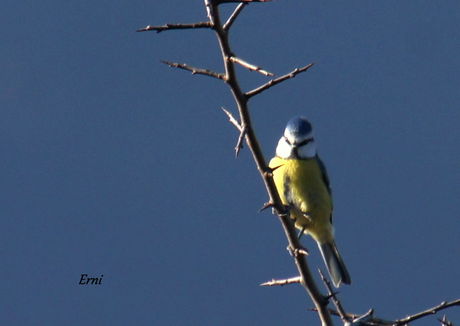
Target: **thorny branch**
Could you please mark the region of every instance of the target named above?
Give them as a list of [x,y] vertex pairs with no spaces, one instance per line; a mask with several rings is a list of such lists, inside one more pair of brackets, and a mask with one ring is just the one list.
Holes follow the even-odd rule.
[[[274,209],[281,221],[289,242],[292,252],[298,252],[302,247],[296,233],[294,224],[280,199],[273,180],[271,171],[262,152],[252,125],[248,104],[249,99],[242,91],[237,78],[235,70],[234,62],[230,59],[233,55],[228,38],[229,31],[223,29],[220,19],[219,8],[215,1],[211,0],[205,0],[208,16],[216,33],[220,45],[227,77],[226,82],[233,94],[239,110],[241,126],[246,132],[245,136],[246,142],[250,149],[258,169],[263,179],[272,204]],[[318,289],[309,269],[304,255],[298,254],[294,257],[302,279],[302,285],[306,288],[313,300],[317,309],[323,325],[332,325],[332,321],[323,296]]]
[[245,138],[247,130],[247,127],[243,128],[238,121],[234,118],[232,114],[224,108],[221,109],[226,113],[229,118],[231,123],[235,125],[236,128],[240,131],[240,135],[238,138],[237,144],[235,147],[235,154],[237,158],[238,156],[240,151],[243,147],[244,138]]
[[[264,205],[263,209],[271,207],[279,217],[289,243],[290,250],[293,254],[300,276],[282,280],[273,280],[260,285],[264,286],[283,285],[295,283],[301,283],[307,290],[315,305],[323,326],[332,325],[331,313],[341,317],[345,325],[367,325],[378,326],[383,325],[402,326],[413,321],[438,312],[449,307],[460,306],[460,299],[449,303],[444,302],[435,307],[414,315],[395,321],[388,321],[374,317],[374,309],[369,310],[365,315],[357,315],[346,313],[337,297],[337,293],[333,293],[329,282],[320,271],[328,292],[328,297],[322,295],[313,279],[305,258],[307,252],[302,246],[297,236],[293,220],[289,216],[289,212],[282,203],[275,186],[272,175],[272,170],[268,166],[259,144],[253,128],[249,111],[248,102],[251,98],[286,80],[293,78],[297,75],[308,70],[314,63],[308,65],[302,68],[298,68],[283,76],[273,79],[257,88],[245,93],[241,90],[236,74],[234,64],[237,63],[251,70],[257,71],[268,76],[274,75],[235,56],[231,50],[228,38],[229,30],[244,8],[251,2],[267,2],[272,0],[204,0],[209,21],[190,24],[166,24],[162,26],[148,26],[136,31],[155,31],[159,33],[167,30],[190,29],[212,29],[216,33],[221,49],[225,69],[225,73],[219,73],[206,69],[195,68],[190,65],[161,61],[170,66],[190,71],[194,74],[200,74],[205,75],[223,80],[230,88],[238,108],[240,121],[233,117],[231,113],[222,108],[240,133],[235,151],[237,156],[243,145],[243,140],[246,140],[265,185],[271,201]],[[226,22],[222,25],[218,5],[233,2],[240,3]],[[338,311],[326,308],[331,298]],[[452,325],[445,317],[441,321],[443,325]]]
[[338,314],[341,318],[344,323],[345,324],[350,322],[350,318],[348,317],[339,300],[336,295],[337,293],[333,291],[329,280],[327,280],[322,271],[318,268],[319,273],[325,286],[327,289],[328,293],[328,297],[332,299],[333,302],[336,307]]
[[300,283],[301,281],[301,277],[297,276],[298,277],[291,277],[293,278],[279,280],[273,279],[270,281],[262,283],[261,286],[273,286],[277,285],[282,286],[290,284]]
[[257,66],[251,64],[235,56],[231,56],[229,59],[234,62],[239,64],[244,67],[252,71],[257,71],[262,74],[268,76],[272,76],[275,74],[266,71]]
[[224,80],[225,80],[225,75],[220,73],[215,72],[207,69],[201,69],[193,67],[190,66],[184,63],[185,64],[174,63],[162,60],[160,60],[161,62],[166,64],[172,67],[178,68],[190,71],[194,74],[198,74],[205,75],[219,79]]
[[293,78],[300,73],[307,71],[308,69],[314,65],[314,63],[312,63],[300,69],[295,69],[295,70],[285,75],[275,79],[270,80],[269,82],[253,90],[246,93],[245,95],[249,98],[253,97],[253,96],[257,95],[271,87],[276,85],[288,79]]
[[448,303],[448,302],[445,301],[441,303],[441,304],[437,306],[416,314],[396,321],[396,325],[400,326],[408,324],[408,323],[424,317],[430,315],[438,313],[438,312],[451,307],[456,306],[460,306],[460,299]]
[[163,31],[167,30],[188,29],[209,28],[213,27],[212,26],[210,22],[198,22],[200,23],[186,24],[166,24],[163,26],[152,26],[148,25],[147,27],[137,30],[136,32],[152,31],[157,31],[155,32],[160,33]]
[[[443,302],[437,306],[404,318],[395,320],[388,320],[376,317],[374,314],[374,309],[370,309],[366,314],[362,315],[347,313],[341,308],[341,304],[336,297],[336,293],[331,293],[332,289],[329,284],[329,297],[338,302],[340,308],[336,305],[337,311],[330,309],[330,313],[333,315],[340,316],[344,322],[345,325],[376,326],[402,326],[409,325],[409,323],[427,316],[435,314],[445,309],[456,306],[460,306],[460,299],[450,302]],[[441,321],[439,320],[442,324],[452,326],[452,322],[448,321],[446,316],[444,315]],[[317,311],[315,308],[309,310]],[[346,323],[345,320],[349,320]]]
[[234,117],[231,113],[224,108],[221,109],[226,113],[229,118],[230,122],[235,125],[236,128],[241,132],[243,129],[240,124]]
[[227,21],[223,26],[224,31],[228,32],[228,31],[233,24],[236,19],[244,8],[248,3],[244,2],[242,4],[241,2],[232,14]]
[[[238,108],[240,119],[239,126],[240,134],[236,148],[236,153],[240,151],[244,138],[248,145],[264,182],[270,198],[270,204],[279,217],[288,239],[291,252],[296,253],[294,257],[301,277],[301,283],[308,291],[316,306],[323,325],[332,325],[332,321],[324,298],[313,279],[305,258],[304,251],[297,236],[294,224],[280,198],[273,180],[272,174],[258,142],[252,123],[248,105],[249,97],[241,89],[235,71],[235,62],[242,64],[246,62],[242,60],[235,60],[235,56],[232,51],[228,39],[229,29],[243,8],[242,4],[239,4],[224,26],[221,22],[218,5],[224,1],[212,0],[204,0],[210,24],[201,23],[194,25],[180,25],[150,26],[143,30],[152,30],[161,31],[171,29],[204,27],[213,29],[217,36],[221,49],[225,72],[224,76],[209,71],[196,69],[184,64],[167,63],[171,66],[215,77],[224,80],[230,88],[234,96]],[[263,86],[259,93],[266,89],[292,77],[308,68],[302,68],[291,73],[286,77],[281,77],[273,81],[271,85]],[[250,67],[261,72],[257,66],[250,65]],[[244,1],[248,3],[257,1]]]

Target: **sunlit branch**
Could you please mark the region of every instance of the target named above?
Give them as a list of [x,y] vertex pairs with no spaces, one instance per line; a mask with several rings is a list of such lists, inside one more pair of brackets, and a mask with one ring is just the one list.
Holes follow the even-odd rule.
[[232,14],[227,21],[223,26],[224,31],[228,31],[231,27],[238,16],[244,8],[248,3],[246,2],[242,2],[244,3],[240,3]]
[[264,70],[257,66],[251,64],[235,56],[231,56],[229,59],[234,62],[239,64],[244,67],[252,71],[256,71],[264,75],[269,76],[273,76],[275,75],[271,73]]
[[222,110],[226,113],[229,118],[230,122],[235,125],[236,128],[241,132],[243,129],[238,121],[234,117],[231,113],[224,108],[222,106]]
[[182,64],[176,63],[160,60],[161,62],[166,64],[172,67],[178,68],[190,71],[194,74],[199,74],[208,76],[223,80],[225,80],[225,74],[218,73],[207,69],[201,69],[190,66],[186,64]]
[[398,325],[404,325],[415,320],[422,318],[429,315],[435,314],[440,311],[454,306],[460,306],[460,299],[448,303],[448,302],[444,301],[439,305],[435,307],[428,309],[424,311],[407,317],[403,319],[397,320],[396,323]]
[[290,284],[300,283],[301,282],[301,278],[302,277],[298,276],[296,277],[295,277],[287,279],[283,279],[279,280],[273,279],[270,281],[260,284],[260,286],[273,286],[277,285],[282,286]]
[[[352,320],[352,325],[360,323],[359,325],[386,326],[403,326],[413,322],[414,321],[437,313],[442,310],[452,307],[456,306],[460,306],[460,299],[454,301],[450,302],[443,302],[439,305],[416,314],[406,317],[402,319],[392,321],[376,317],[374,314],[374,309],[370,309],[367,313],[363,315],[359,315],[342,312],[340,312],[339,306],[335,305],[339,311],[330,310],[331,314],[340,316],[343,320],[344,313],[347,318]],[[444,317],[440,322],[447,326],[450,322]],[[331,295],[331,291],[329,291],[329,295],[332,299],[336,298],[336,293]],[[318,310],[313,308],[312,310],[316,311]]]
[[286,80],[293,78],[297,75],[308,70],[308,69],[314,65],[314,63],[312,63],[302,68],[298,68],[287,74],[278,78],[270,80],[269,82],[253,90],[246,93],[247,98],[250,98],[256,95],[257,95],[273,86],[274,86]]
[[243,147],[244,138],[245,138],[247,131],[247,127],[242,127],[239,122],[235,119],[231,113],[224,108],[221,109],[226,113],[229,118],[230,122],[235,125],[235,126],[240,132],[240,134],[238,138],[237,144],[235,147],[235,154],[237,158],[238,156],[240,151]]
[[155,31],[159,33],[166,30],[170,30],[189,29],[210,28],[212,28],[212,24],[209,22],[198,22],[200,23],[186,24],[172,24],[168,23],[162,26],[153,26],[149,25],[146,27],[135,31],[138,32],[151,31]]

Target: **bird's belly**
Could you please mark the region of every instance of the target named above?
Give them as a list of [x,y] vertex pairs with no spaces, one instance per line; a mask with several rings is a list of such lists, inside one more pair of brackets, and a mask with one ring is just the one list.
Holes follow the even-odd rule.
[[[325,184],[318,166],[315,160],[284,160],[283,165],[274,171],[274,177],[276,185],[283,203],[291,208],[291,217],[295,220],[296,227],[300,229],[305,229],[305,233],[310,233],[316,240],[322,242],[333,237],[332,226],[330,220],[332,212],[332,202],[330,194]],[[282,162],[273,162],[274,165]]]

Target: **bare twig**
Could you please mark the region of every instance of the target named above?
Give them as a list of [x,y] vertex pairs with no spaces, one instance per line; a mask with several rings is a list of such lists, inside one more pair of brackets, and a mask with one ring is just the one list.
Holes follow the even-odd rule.
[[217,5],[225,3],[233,3],[237,2],[241,3],[258,2],[269,2],[273,0],[215,0],[215,4]]
[[231,113],[224,108],[222,106],[222,110],[226,113],[229,118],[230,122],[235,125],[236,128],[241,132],[243,129],[240,124],[234,117]]
[[237,158],[238,156],[240,151],[243,147],[243,143],[246,135],[247,133],[248,127],[245,125],[242,129],[239,136],[236,147],[235,148],[235,154]]
[[437,320],[441,322],[441,326],[454,326],[453,323],[448,320],[447,319],[446,315],[444,315],[442,319],[439,319]]
[[[374,316],[374,309],[370,309],[368,312],[363,315],[347,313],[348,318],[352,320],[352,321],[344,325],[348,326],[396,326],[396,322],[378,318]],[[340,317],[340,315],[337,311],[333,309],[329,309],[331,315]],[[316,308],[309,308],[309,310],[318,312]]]
[[307,71],[308,69],[314,65],[314,63],[312,63],[302,68],[293,70],[293,71],[285,75],[275,79],[270,80],[269,82],[259,87],[258,88],[248,92],[245,94],[248,99],[266,90],[271,87],[284,81],[288,79],[294,78],[297,74]]
[[259,210],[258,213],[259,213],[269,208],[273,208],[273,204],[269,202],[265,203],[264,204]]
[[[439,305],[435,307],[431,308],[419,313],[412,315],[402,319],[392,321],[379,318],[374,316],[374,310],[370,309],[367,313],[361,316],[354,314],[345,314],[348,319],[352,319],[351,325],[361,325],[384,326],[399,326],[408,325],[409,323],[427,316],[435,314],[442,310],[455,306],[460,306],[460,299],[450,302],[443,302]],[[444,316],[442,320],[439,320],[443,325],[450,326],[453,324]],[[342,320],[343,311],[341,314],[339,307],[336,305],[338,312],[331,310],[331,314],[341,316]],[[336,296],[335,294],[329,295],[333,300]]]
[[344,323],[345,324],[350,322],[350,319],[343,308],[340,301],[337,297],[337,293],[333,292],[329,279],[328,281],[319,267],[318,270],[324,284],[327,289],[328,293],[328,295],[332,300],[336,308],[339,315]]
[[396,325],[404,325],[415,320],[422,318],[429,315],[435,314],[440,311],[454,306],[460,306],[460,299],[448,303],[448,302],[445,301],[443,302],[437,306],[426,310],[422,312],[407,317],[396,321]]
[[222,110],[226,113],[229,118],[230,122],[236,126],[236,127],[240,132],[239,138],[238,139],[237,144],[235,147],[235,154],[237,158],[238,156],[240,151],[243,147],[243,142],[246,135],[247,129],[246,127],[242,127],[239,122],[235,119],[231,113],[224,108],[222,106]]
[[257,66],[251,64],[235,56],[231,56],[229,59],[234,62],[239,64],[244,67],[247,68],[252,71],[256,71],[267,76],[274,76],[274,74],[266,71]]
[[220,73],[215,72],[207,69],[201,69],[190,66],[186,64],[182,64],[170,62],[168,61],[160,60],[161,62],[166,64],[172,67],[178,68],[190,71],[194,74],[199,74],[208,76],[223,80],[225,80],[225,75]]
[[223,26],[224,31],[228,32],[231,27],[238,16],[244,8],[248,3],[246,2],[242,2],[244,3],[240,3],[232,14],[227,21]]
[[152,31],[157,31],[155,32],[160,33],[163,31],[168,30],[189,29],[208,28],[212,28],[212,24],[209,22],[197,22],[199,23],[185,24],[169,24],[169,23],[162,26],[153,26],[149,25],[146,27],[135,31],[137,32]]
[[[351,325],[366,325],[371,322],[374,317],[374,309],[370,309],[367,313],[361,316],[354,319]],[[350,323],[347,324],[350,325]],[[346,323],[345,325],[347,325]]]
[[214,10],[214,6],[217,6],[217,4],[214,4],[213,6],[213,0],[204,0],[205,5],[207,13],[207,16],[213,27],[215,22],[214,19],[214,15],[215,17]]
[[302,277],[298,276],[296,277],[295,277],[287,279],[283,279],[279,280],[273,279],[270,281],[260,284],[260,286],[273,286],[277,285],[282,286],[289,284],[299,283],[301,282],[301,278]]
[[370,309],[368,312],[363,315],[358,315],[350,314],[346,313],[340,301],[337,296],[338,293],[333,291],[332,287],[329,280],[325,276],[323,272],[318,268],[319,273],[326,288],[328,292],[328,298],[331,298],[337,310],[330,309],[331,314],[339,316],[342,320],[344,325],[378,325],[382,326],[385,325],[387,326],[394,325],[394,321],[388,321],[380,319],[374,317],[374,309]]

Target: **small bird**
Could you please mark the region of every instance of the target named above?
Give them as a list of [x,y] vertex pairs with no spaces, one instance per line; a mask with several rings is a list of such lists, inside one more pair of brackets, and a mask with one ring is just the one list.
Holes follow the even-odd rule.
[[334,237],[334,229],[332,225],[332,213],[333,207],[330,184],[326,169],[324,164],[318,155],[311,123],[305,117],[295,117],[288,122],[283,135],[279,141],[276,150],[276,156],[270,161],[269,167],[273,169],[273,178],[283,204],[289,207],[290,215],[295,221],[295,226],[301,230],[299,237],[304,233],[310,234],[317,243],[330,276],[335,287],[339,287],[341,283],[351,284],[351,278],[335,244]]

